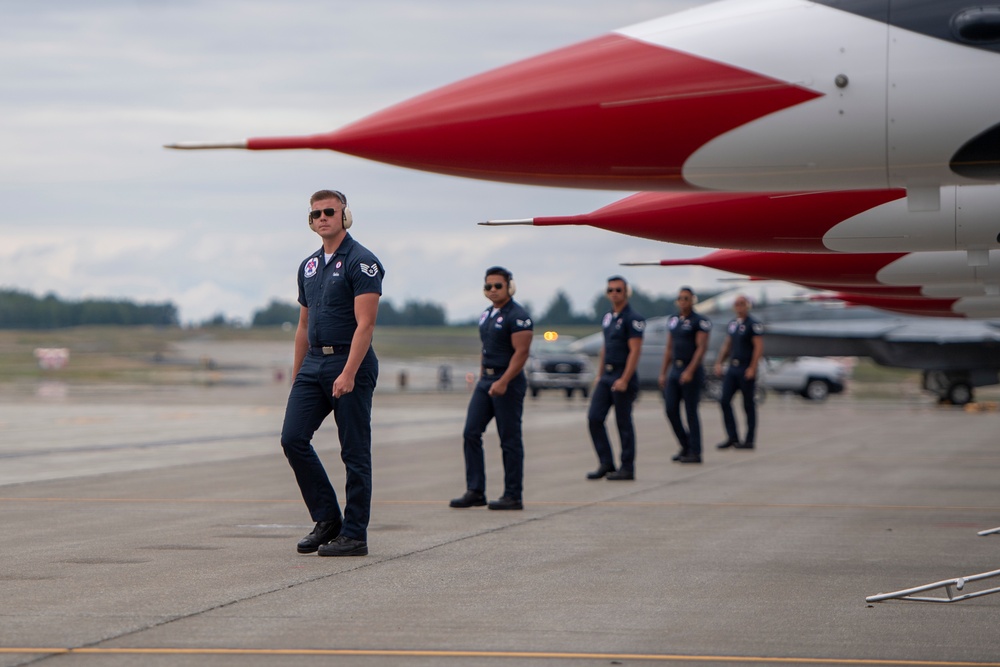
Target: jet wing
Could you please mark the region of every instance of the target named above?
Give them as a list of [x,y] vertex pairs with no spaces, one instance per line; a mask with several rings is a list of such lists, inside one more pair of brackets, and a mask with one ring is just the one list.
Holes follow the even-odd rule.
[[934,318],[874,318],[870,320],[783,322],[765,324],[765,348],[768,356],[854,356],[867,357],[884,366],[943,371],[982,369],[1000,369],[1000,322],[941,320]]

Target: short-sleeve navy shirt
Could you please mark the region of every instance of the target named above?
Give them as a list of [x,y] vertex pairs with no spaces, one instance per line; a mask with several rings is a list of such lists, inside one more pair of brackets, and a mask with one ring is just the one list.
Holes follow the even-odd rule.
[[508,366],[515,350],[510,339],[513,334],[523,331],[533,331],[533,324],[527,311],[514,301],[510,300],[494,315],[492,306],[484,311],[479,318],[479,328],[482,345],[482,366],[490,368],[502,368]]
[[383,266],[373,253],[357,242],[348,233],[327,264],[322,247],[301,263],[298,272],[298,302],[308,309],[308,336],[310,347],[350,345],[357,326],[354,309],[355,296],[368,293],[382,294]]
[[602,322],[605,348],[604,353],[604,363],[619,365],[626,363],[629,352],[628,341],[633,338],[642,338],[645,326],[645,319],[627,304],[620,313],[609,312],[604,315]]
[[728,324],[728,333],[731,342],[730,355],[732,359],[737,360],[743,365],[749,364],[753,355],[753,346],[754,338],[763,334],[763,324],[749,316],[742,321],[735,319]]
[[703,331],[707,334],[711,331],[712,324],[710,320],[696,312],[692,311],[688,317],[684,317],[679,314],[671,316],[668,321],[668,326],[672,347],[672,357],[677,360],[688,362],[693,358],[697,345],[696,337],[698,333]]

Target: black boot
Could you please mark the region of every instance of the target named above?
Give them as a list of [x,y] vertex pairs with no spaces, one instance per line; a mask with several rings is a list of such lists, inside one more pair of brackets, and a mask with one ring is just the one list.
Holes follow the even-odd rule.
[[601,463],[597,469],[591,472],[587,473],[586,478],[592,480],[601,479],[610,473],[614,473],[616,468],[612,465],[605,464]]

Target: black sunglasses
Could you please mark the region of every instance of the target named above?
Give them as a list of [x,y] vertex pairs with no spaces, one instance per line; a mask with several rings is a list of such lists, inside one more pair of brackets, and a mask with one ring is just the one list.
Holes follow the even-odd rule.
[[328,208],[320,210],[312,210],[309,215],[311,219],[315,220],[319,219],[321,215],[324,215],[331,218],[338,213],[337,209],[333,208]]
[[623,288],[619,287],[608,287],[606,291],[610,294],[611,293],[619,293],[624,291]]
[[484,286],[484,291],[489,291],[492,289],[499,290],[504,287],[504,283],[486,283]]

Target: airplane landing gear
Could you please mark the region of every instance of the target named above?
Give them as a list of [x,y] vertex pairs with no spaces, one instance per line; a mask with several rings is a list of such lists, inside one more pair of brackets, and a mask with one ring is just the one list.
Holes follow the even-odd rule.
[[933,393],[937,396],[940,403],[963,406],[973,401],[974,395],[972,382],[966,373],[942,371],[925,371],[923,377],[923,388]]

